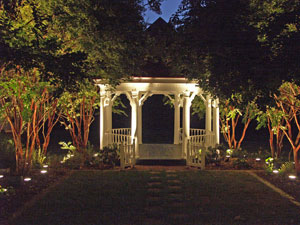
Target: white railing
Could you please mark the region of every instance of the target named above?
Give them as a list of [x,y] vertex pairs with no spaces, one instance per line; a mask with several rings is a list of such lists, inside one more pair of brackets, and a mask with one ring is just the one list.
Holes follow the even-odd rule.
[[189,137],[187,145],[187,165],[190,166],[194,166],[202,168],[200,169],[205,169],[205,156],[207,148],[214,145],[214,136],[213,132],[204,132],[200,135],[194,135]]
[[[191,128],[190,131],[190,136],[200,135],[204,135],[206,134],[206,130],[204,129],[199,129]],[[179,130],[179,143],[182,143],[183,137],[183,130],[181,127]]]
[[113,129],[112,128],[111,133],[106,133],[108,143],[110,144],[114,144],[118,146],[120,150],[120,165],[121,169],[125,169],[127,167],[134,167],[135,163],[135,140],[132,138],[131,133],[131,129],[129,128],[119,128],[117,129]]

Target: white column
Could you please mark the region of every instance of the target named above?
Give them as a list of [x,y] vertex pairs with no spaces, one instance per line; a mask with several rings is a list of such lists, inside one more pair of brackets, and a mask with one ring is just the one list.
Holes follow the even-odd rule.
[[[142,104],[138,104],[138,124],[137,122],[138,130],[138,137],[139,143],[137,144],[142,144]],[[140,94],[139,96],[139,100],[141,98]]]
[[[111,93],[109,90],[106,95],[105,104],[105,112],[106,124],[105,128],[106,128],[105,132],[106,134],[110,134],[112,130],[112,108]],[[106,137],[107,145],[112,144],[111,141],[110,137]]]
[[214,137],[215,143],[216,144],[220,144],[220,136],[219,119],[219,108],[218,99],[217,99],[215,100],[214,100],[213,117],[213,130],[215,138]]
[[211,130],[212,132],[211,121],[211,99],[208,95],[206,98],[206,116],[205,114],[206,122],[205,129],[207,132],[208,134]]
[[102,148],[106,145],[105,140],[105,111],[104,107],[105,108],[104,104],[105,100],[105,91],[101,92],[100,93],[100,149],[104,149]]
[[179,101],[180,101],[179,97],[181,97],[177,94],[175,95],[174,104],[174,144],[179,144],[179,137],[180,121],[180,106]]
[[191,92],[186,92],[184,93],[183,104],[183,136],[182,151],[183,157],[186,158],[187,150],[187,142],[189,138],[190,134],[190,108],[191,102],[189,97],[190,93]]
[[138,129],[138,104],[139,106],[138,92],[136,91],[132,91],[131,94],[130,105],[131,103],[131,135],[133,140],[134,138],[135,142],[135,153],[136,157],[139,157],[139,146]]

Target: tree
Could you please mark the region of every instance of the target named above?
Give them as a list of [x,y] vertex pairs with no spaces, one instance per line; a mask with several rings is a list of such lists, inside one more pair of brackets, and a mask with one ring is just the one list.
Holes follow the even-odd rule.
[[[280,90],[280,95],[274,95],[277,106],[281,111],[280,113],[283,117],[285,121],[285,126],[280,127],[282,131],[287,138],[292,148],[294,157],[295,166],[297,174],[300,174],[300,166],[299,161],[298,152],[300,148],[300,130],[299,117],[300,103],[299,99],[300,93],[300,87],[295,84],[296,83],[286,82],[280,87],[279,92]],[[294,136],[293,128],[298,132]]]
[[62,113],[61,122],[69,132],[71,136],[74,145],[78,151],[83,152],[86,150],[88,144],[89,130],[90,126],[94,119],[94,112],[97,107],[99,107],[100,102],[99,95],[97,88],[92,82],[86,80],[79,84],[79,88],[78,92],[71,92],[65,91],[60,98],[59,103],[59,107]]
[[[251,121],[256,118],[258,111],[257,105],[256,105],[255,101],[244,103],[241,95],[232,95],[231,99],[221,100],[220,103],[220,113],[221,131],[223,135],[226,142],[227,142],[230,149],[240,149],[242,141],[244,140],[248,127]],[[244,124],[242,133],[239,140],[237,142],[236,132],[236,128],[239,122],[240,118],[242,118],[242,123]]]
[[[47,153],[46,152],[54,122],[50,118],[50,122],[48,118],[52,116],[55,110],[55,105],[48,104],[52,97],[50,92],[53,88],[49,83],[40,81],[39,73],[36,69],[34,70],[26,71],[20,67],[15,68],[17,69],[1,69],[0,74],[0,102],[1,106],[0,117],[6,119],[10,125],[12,132],[15,147],[16,163],[16,173],[22,175],[28,173],[32,164],[32,155],[36,148],[40,148],[42,146],[36,146],[41,143],[38,137],[41,128],[45,126],[46,121],[48,121],[48,127],[47,134],[43,140],[43,153]],[[22,140],[23,135],[25,136],[25,144]]]

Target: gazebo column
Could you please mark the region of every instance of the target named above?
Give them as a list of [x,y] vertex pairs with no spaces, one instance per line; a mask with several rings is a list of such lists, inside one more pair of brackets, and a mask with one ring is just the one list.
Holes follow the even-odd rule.
[[105,115],[104,105],[105,95],[104,97],[102,93],[100,93],[100,149],[104,149],[103,148],[105,145],[105,135],[104,137],[105,129],[105,117],[104,113]]
[[180,95],[178,94],[175,95],[174,104],[174,144],[179,144],[179,139],[180,123],[180,97],[179,99]]
[[[212,130],[212,125],[211,127],[212,121],[211,114],[212,114],[211,110],[212,104],[210,96],[207,96],[206,99],[206,116],[205,114],[206,121],[205,125],[206,135],[210,134]],[[209,147],[212,143],[209,142],[212,140],[208,139],[210,141],[206,143]]]
[[[142,106],[143,106],[142,104],[138,104],[138,124],[137,122],[138,130],[138,144],[142,144]],[[139,100],[141,97],[141,95],[139,95]]]
[[190,92],[186,91],[184,94],[183,101],[183,132],[182,149],[182,154],[183,158],[186,158],[187,150],[187,144],[190,134],[190,108],[191,104],[190,97]]
[[215,144],[220,144],[220,136],[219,119],[219,106],[218,99],[214,100],[213,117],[213,128]]
[[139,115],[138,117],[139,99],[138,92],[136,91],[132,91],[131,94],[130,98],[131,112],[131,132],[132,140],[135,140],[135,156],[138,157],[139,157],[139,146],[138,129],[138,121]]
[[[111,134],[112,130],[112,105],[111,92],[107,92],[106,98],[105,101],[105,107],[106,113],[105,111],[106,125],[105,134]],[[107,145],[112,144],[111,136],[107,136],[106,141],[107,139]]]

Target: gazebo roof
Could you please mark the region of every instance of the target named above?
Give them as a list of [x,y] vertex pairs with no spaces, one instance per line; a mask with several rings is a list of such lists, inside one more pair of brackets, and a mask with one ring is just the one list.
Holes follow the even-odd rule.
[[[134,91],[145,93],[146,92],[150,92],[153,94],[182,94],[188,92],[194,93],[198,95],[203,93],[196,80],[190,80],[186,78],[182,77],[131,77],[130,79],[124,80],[118,85],[114,88],[114,92],[118,94]],[[105,91],[113,88],[112,87],[104,82],[104,80],[99,79],[95,80],[96,84],[100,86],[101,91]]]

